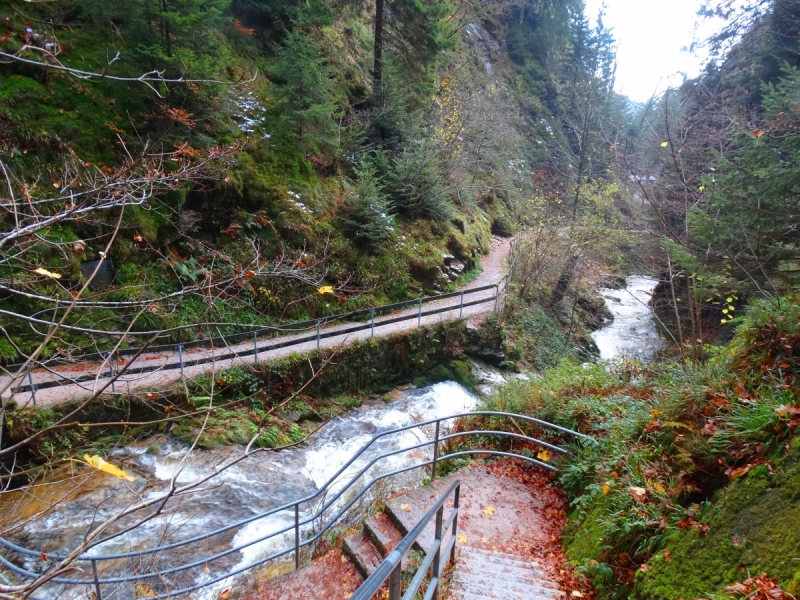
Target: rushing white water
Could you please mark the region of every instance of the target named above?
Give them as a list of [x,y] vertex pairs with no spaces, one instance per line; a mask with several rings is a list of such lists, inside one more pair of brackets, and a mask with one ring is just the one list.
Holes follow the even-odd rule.
[[[303,447],[277,453],[264,451],[228,469],[183,498],[171,498],[161,514],[90,551],[95,555],[141,550],[203,534],[310,495],[324,484],[377,433],[474,409],[478,399],[457,383],[445,382],[417,390],[410,390],[389,404],[379,400],[332,420]],[[48,553],[60,553],[73,549],[93,525],[135,502],[165,494],[173,477],[180,484],[189,483],[242,452],[241,446],[189,452],[187,447],[164,435],[154,436],[113,452],[111,460],[139,478],[133,485],[99,473],[73,491],[68,501],[58,502],[27,521],[20,520],[10,531],[10,537],[29,548]],[[221,560],[172,578],[169,587],[190,585],[246,566],[294,544],[293,530],[265,541],[257,541],[294,523],[294,510],[284,510],[201,542],[160,554],[146,570],[181,565],[229,548],[257,542]],[[300,519],[310,516],[378,455],[417,444],[433,437],[432,425],[380,438],[336,479],[318,501],[301,505]],[[429,459],[430,447],[379,459],[325,514],[326,519],[352,499],[373,478]],[[418,485],[425,473],[420,469],[381,481],[349,512],[350,522],[361,516],[375,497]],[[20,562],[30,569],[42,568],[38,558],[28,557]],[[322,525],[315,521],[301,529],[303,539]],[[128,517],[115,526],[118,531],[134,522]],[[224,581],[211,588],[217,591],[231,582]],[[66,480],[64,486],[74,487],[76,483]],[[7,526],[2,534],[9,537]]]
[[662,341],[655,327],[655,321],[649,303],[658,280],[645,276],[631,276],[626,279],[627,288],[616,290],[604,288],[597,291],[603,297],[606,305],[614,317],[614,322],[591,334],[600,351],[601,360],[611,360],[617,358],[635,358],[645,362],[652,360]]

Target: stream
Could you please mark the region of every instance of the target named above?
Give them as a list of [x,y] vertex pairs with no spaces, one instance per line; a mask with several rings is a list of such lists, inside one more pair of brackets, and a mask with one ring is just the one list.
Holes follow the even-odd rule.
[[619,358],[634,358],[646,363],[652,361],[662,342],[655,325],[655,320],[649,304],[658,281],[654,278],[643,276],[628,276],[625,289],[614,289],[602,288],[597,291],[614,317],[611,323],[591,334],[599,350],[601,360],[611,360]]
[[[154,591],[159,593],[224,576],[294,544],[293,530],[261,542],[257,540],[295,523],[293,509],[258,518],[265,512],[307,496],[318,490],[377,433],[477,408],[478,398],[456,383],[446,382],[398,393],[393,401],[374,400],[331,421],[299,447],[279,452],[260,452],[226,470],[187,495],[170,499],[159,513],[139,513],[116,521],[107,532],[115,535],[89,552],[96,556],[143,550],[191,538],[252,518],[250,522],[189,545],[135,559],[118,560],[107,568],[106,575],[135,571],[146,572],[181,565],[255,541],[246,548],[236,550],[220,560],[164,578],[169,581],[148,580],[145,596]],[[178,485],[190,483],[243,451],[240,446],[194,451],[167,435],[155,435],[110,452],[107,459],[137,478],[131,483],[70,462],[56,469],[51,478],[25,492],[15,491],[0,494],[0,535],[35,552],[36,556],[11,555],[10,559],[32,571],[41,571],[49,565],[41,558],[50,553],[65,553],[76,547],[95,526],[135,503],[163,495],[174,477]],[[625,289],[598,289],[615,320],[592,335],[604,361],[627,356],[650,362],[661,343],[648,302],[658,281],[649,277],[630,276]],[[432,427],[422,427],[381,438],[329,486],[328,497],[342,489],[371,459],[385,452],[414,445],[433,437]],[[419,485],[425,473],[418,469],[385,479],[374,487],[349,511],[343,524],[357,524],[375,499]],[[431,452],[429,448],[405,452],[380,460],[325,513],[330,514],[350,501],[368,479],[427,460]],[[85,585],[66,590],[55,584],[36,592],[43,598],[71,598],[85,595]],[[481,394],[505,383],[504,377],[489,369],[478,378]],[[103,597],[131,598],[143,593],[129,583],[103,591]],[[229,577],[195,595],[213,599],[233,581]],[[270,565],[261,575],[273,575],[293,567],[291,554],[285,561]],[[302,506],[299,518],[312,515],[320,504]],[[300,537],[310,536],[320,523],[305,525]],[[145,514],[150,518],[132,528]]]
[[[331,421],[300,447],[279,452],[260,452],[231,467],[190,495],[170,499],[162,513],[90,550],[98,556],[146,549],[204,534],[299,499],[321,488],[373,435],[407,425],[472,410],[479,399],[455,382],[444,382],[429,387],[404,391],[392,402],[376,400]],[[138,479],[131,483],[70,463],[53,477],[26,494],[11,492],[0,495],[0,523],[3,537],[39,553],[63,553],[77,546],[92,527],[133,503],[165,493],[173,476],[179,485],[191,482],[242,451],[240,446],[190,452],[186,446],[165,435],[156,435],[111,452],[107,459]],[[294,510],[285,510],[199,542],[147,557],[153,564],[115,564],[107,574],[134,569],[150,571],[184,564],[261,538],[294,523]],[[232,553],[221,560],[170,577],[168,582],[146,581],[158,593],[229,573],[285,548],[293,548],[295,534],[291,531]],[[381,438],[329,486],[328,497],[340,489],[374,457],[388,451],[414,445],[433,437],[433,427],[422,427]],[[419,485],[424,471],[415,470],[380,481],[348,514],[346,523],[356,523],[376,498]],[[429,459],[431,450],[426,448],[381,459],[362,476],[362,481]],[[37,594],[43,597],[75,598],[80,587],[64,592],[63,587],[54,585]],[[35,572],[47,566],[38,556],[14,556],[15,562]],[[331,512],[347,503],[361,488],[356,485],[337,500]],[[119,532],[135,523],[142,514],[116,522],[110,531]],[[127,583],[127,589],[115,590],[114,597],[131,598],[134,585]],[[312,515],[320,504],[314,506],[302,505],[300,517]],[[210,588],[215,595],[231,583],[227,579]],[[310,523],[300,535],[307,536],[313,531]],[[288,567],[271,565],[272,573]]]

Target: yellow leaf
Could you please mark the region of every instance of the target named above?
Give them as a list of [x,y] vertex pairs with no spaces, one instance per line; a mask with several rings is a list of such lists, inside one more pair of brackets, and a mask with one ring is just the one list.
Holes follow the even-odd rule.
[[662,141],[661,146],[662,148],[666,148],[669,144],[669,142],[667,141],[663,142]]
[[84,458],[86,464],[98,470],[127,481],[134,481],[137,479],[132,476],[128,476],[125,471],[106,461],[99,456],[91,456],[85,453]]
[[610,486],[606,484],[605,483],[602,487],[602,491],[604,495],[607,495],[610,489]]
[[43,268],[37,268],[34,272],[38,274],[46,276],[55,279],[59,279],[63,276],[62,275],[57,273],[53,273]]
[[700,186],[699,185],[698,190],[702,192],[703,190],[704,192],[705,186]]
[[318,289],[318,293],[321,295],[329,294],[333,294],[334,292],[333,287],[331,286],[323,286]]
[[141,598],[157,596],[157,593],[148,585],[144,583],[140,583],[135,585],[135,593],[137,598]]
[[653,487],[653,488],[657,493],[661,494],[665,493],[665,489],[663,485],[660,483],[656,483]]
[[543,450],[537,453],[537,458],[545,462],[549,461],[551,457],[547,450]]
[[458,543],[462,544],[466,544],[468,540],[468,536],[464,533],[462,533],[458,535]]
[[494,515],[495,511],[495,508],[488,506],[483,510],[484,515],[490,516]]

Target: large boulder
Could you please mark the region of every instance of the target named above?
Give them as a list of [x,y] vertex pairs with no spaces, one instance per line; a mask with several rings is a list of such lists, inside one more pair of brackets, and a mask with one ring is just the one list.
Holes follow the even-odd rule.
[[464,348],[465,353],[469,356],[483,361],[495,366],[499,365],[507,360],[507,358],[502,341],[498,336],[492,334],[484,329],[478,328],[471,321],[467,323],[467,342]]

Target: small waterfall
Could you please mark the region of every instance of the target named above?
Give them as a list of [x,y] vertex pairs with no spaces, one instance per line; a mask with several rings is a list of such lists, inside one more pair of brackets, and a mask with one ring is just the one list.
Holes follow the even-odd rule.
[[627,288],[615,290],[604,288],[598,290],[598,294],[604,298],[606,306],[614,316],[614,322],[591,334],[600,351],[601,360],[611,360],[617,358],[634,358],[644,362],[651,361],[662,342],[655,326],[655,320],[649,304],[658,281],[650,277],[642,276],[631,276],[626,279]]

